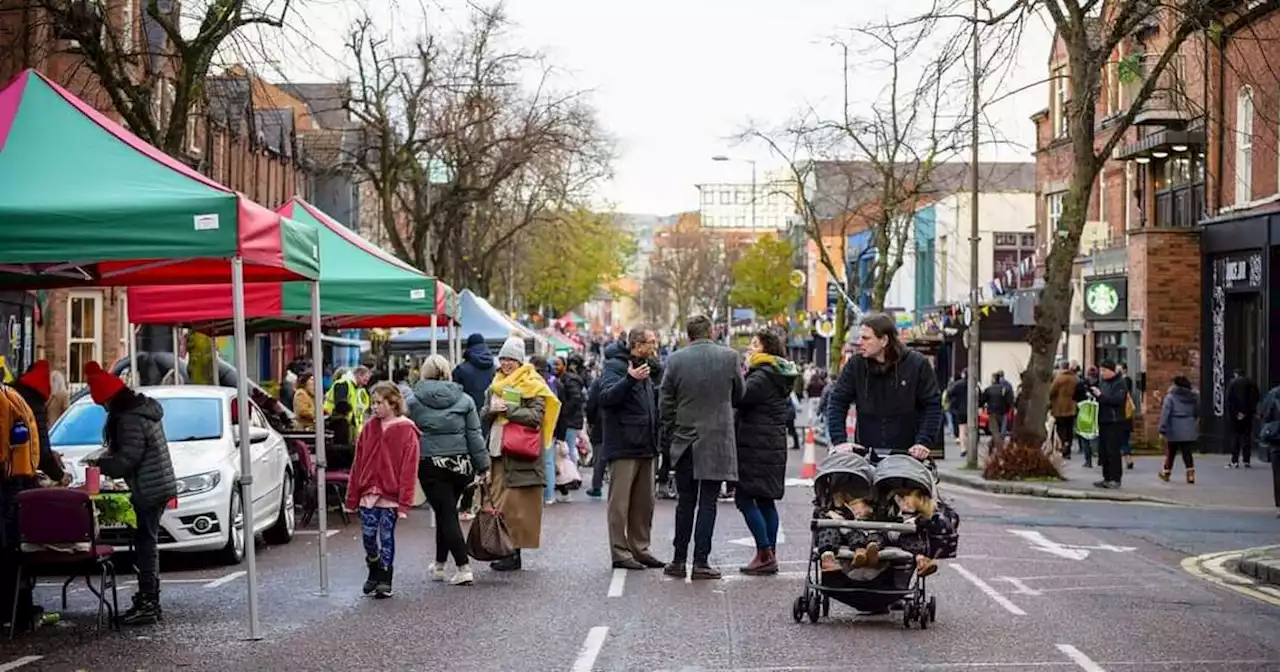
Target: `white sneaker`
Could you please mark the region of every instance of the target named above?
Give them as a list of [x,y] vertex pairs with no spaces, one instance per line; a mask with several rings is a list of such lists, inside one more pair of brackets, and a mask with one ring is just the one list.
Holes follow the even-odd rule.
[[456,572],[448,581],[448,585],[455,586],[459,586],[472,585],[474,581],[473,573],[468,565],[459,566]]
[[557,499],[548,499],[544,501],[544,505],[549,506],[554,505],[557,501]]
[[566,493],[557,493],[555,501],[559,503],[567,503],[572,501],[571,495]]
[[442,563],[434,563],[431,568],[431,580],[435,582],[440,582],[444,581],[446,577],[445,572],[445,565]]

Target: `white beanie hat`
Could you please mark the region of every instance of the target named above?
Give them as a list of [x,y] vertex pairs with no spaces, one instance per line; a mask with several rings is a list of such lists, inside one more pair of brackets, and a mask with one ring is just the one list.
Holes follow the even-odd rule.
[[525,360],[525,347],[524,340],[517,336],[512,336],[507,339],[502,346],[498,354],[498,359],[511,359],[523,363]]

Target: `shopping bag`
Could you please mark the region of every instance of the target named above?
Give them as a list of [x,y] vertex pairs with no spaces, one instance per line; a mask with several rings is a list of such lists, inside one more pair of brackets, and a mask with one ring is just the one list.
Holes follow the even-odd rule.
[[511,555],[516,551],[501,511],[493,506],[487,485],[481,485],[481,507],[471,524],[467,537],[468,554],[474,559],[480,561],[496,561]]
[[1086,400],[1078,403],[1075,430],[1076,434],[1082,438],[1090,440],[1097,438],[1098,434],[1098,425],[1097,421],[1099,406],[1097,402],[1093,400]]
[[415,478],[414,489],[413,507],[421,507],[426,501],[426,495],[420,483]]

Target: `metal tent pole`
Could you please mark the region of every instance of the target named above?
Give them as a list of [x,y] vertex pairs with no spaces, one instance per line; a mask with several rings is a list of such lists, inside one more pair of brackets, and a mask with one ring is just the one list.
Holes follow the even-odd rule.
[[[317,418],[315,423],[315,450],[317,503],[318,515],[318,551],[319,555],[320,595],[327,596],[329,584],[327,538],[327,507],[325,425],[322,418]],[[320,284],[314,281],[311,285],[311,329],[312,367],[313,373],[312,378],[313,394],[317,404],[321,405],[324,397],[323,380],[320,374],[322,370],[322,341],[320,299]]]
[[433,314],[430,319],[431,337],[431,346],[430,350],[432,357],[438,353],[438,320],[437,316]]
[[141,377],[138,370],[137,359],[137,349],[136,345],[137,337],[137,328],[131,321],[127,325],[128,336],[129,340],[128,345],[128,351],[130,371],[130,380],[133,388],[137,388],[141,386]]
[[246,320],[243,260],[237,256],[232,259],[233,316],[237,389],[238,430],[241,474],[239,480],[241,498],[242,530],[244,537],[247,578],[247,597],[249,613],[249,640],[260,640],[259,614],[256,557],[254,545],[253,508],[253,467],[251,437],[251,415],[249,403]]
[[174,375],[173,380],[174,384],[179,386],[183,384],[180,368],[180,334],[181,330],[178,326],[172,330],[173,352],[173,371]]

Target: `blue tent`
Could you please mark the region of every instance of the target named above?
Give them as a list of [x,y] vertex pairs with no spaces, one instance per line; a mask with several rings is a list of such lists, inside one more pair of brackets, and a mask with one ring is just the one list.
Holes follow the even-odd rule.
[[[509,319],[485,300],[469,290],[463,290],[460,295],[461,316],[459,320],[461,337],[464,341],[471,333],[480,333],[495,352],[507,338],[515,334],[525,339],[527,352],[533,352],[535,339],[532,333]],[[425,354],[430,352],[433,335],[432,327],[419,327],[392,337],[388,341],[388,353],[394,355]],[[440,352],[447,353],[447,329],[438,326],[433,334]]]

